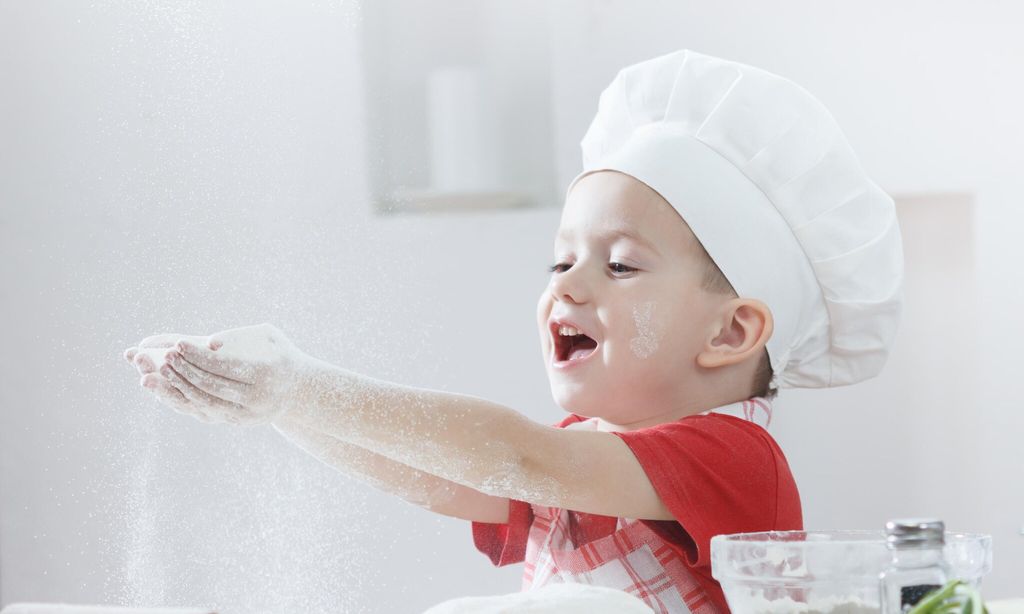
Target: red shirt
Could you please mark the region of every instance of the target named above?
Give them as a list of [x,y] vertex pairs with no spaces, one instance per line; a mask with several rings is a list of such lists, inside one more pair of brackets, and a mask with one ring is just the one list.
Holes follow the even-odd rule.
[[[698,614],[729,611],[719,584],[711,577],[710,542],[713,535],[757,531],[802,529],[801,507],[797,487],[781,449],[767,431],[753,419],[757,409],[770,420],[771,408],[767,400],[757,397],[705,413],[631,432],[615,432],[633,452],[664,504],[674,517],[673,521],[632,520],[555,509],[512,500],[507,524],[472,523],[475,546],[497,565],[525,562],[523,590],[552,582],[576,581],[620,588],[645,600],[656,612],[691,612]],[[572,414],[556,426],[562,428],[587,418]]]

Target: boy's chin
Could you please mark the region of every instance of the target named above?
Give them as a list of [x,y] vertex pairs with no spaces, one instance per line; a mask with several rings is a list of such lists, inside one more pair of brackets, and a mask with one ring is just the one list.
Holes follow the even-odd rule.
[[602,408],[597,399],[579,390],[567,390],[562,386],[554,387],[553,385],[552,390],[554,400],[558,406],[562,408],[566,412],[590,418],[595,417],[600,417]]
[[593,416],[594,412],[581,410],[576,410],[568,408],[562,406],[562,408],[565,412],[569,414],[573,414],[579,416],[583,418],[595,418],[599,416],[594,415]]

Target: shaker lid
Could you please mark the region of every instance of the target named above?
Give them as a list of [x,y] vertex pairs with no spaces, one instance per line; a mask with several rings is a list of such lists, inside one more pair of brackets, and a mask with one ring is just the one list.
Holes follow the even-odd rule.
[[891,520],[886,523],[887,545],[892,549],[941,547],[944,543],[944,537],[945,529],[943,521],[935,518],[912,518]]

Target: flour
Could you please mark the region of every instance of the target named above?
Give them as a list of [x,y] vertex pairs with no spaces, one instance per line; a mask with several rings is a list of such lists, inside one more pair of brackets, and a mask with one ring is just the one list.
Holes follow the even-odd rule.
[[4,609],[4,614],[217,614],[207,609],[155,608],[129,608],[109,606],[91,606],[45,603],[21,603],[12,604]]
[[782,599],[769,600],[759,595],[758,596],[742,598],[737,604],[730,601],[730,608],[736,611],[749,612],[755,614],[877,614],[881,611],[878,605],[856,597],[841,597],[831,596],[805,602],[799,602],[787,597]]
[[633,353],[639,358],[644,359],[649,357],[658,349],[658,341],[651,327],[652,313],[655,306],[655,302],[649,301],[634,307],[633,312],[634,323],[637,329],[638,336],[631,339],[630,346]]
[[279,329],[269,324],[262,324],[237,328],[221,332],[209,338],[222,346],[217,349],[217,355],[226,359],[235,358],[241,361],[263,363],[271,362],[283,355],[293,358],[298,358],[301,353]]
[[167,362],[167,354],[174,351],[175,345],[180,341],[185,341],[205,348],[210,338],[206,336],[184,335],[168,335],[161,338],[147,338],[142,341],[133,360],[138,364],[145,367],[145,372],[158,372]]
[[429,609],[423,614],[631,614],[651,614],[652,610],[639,599],[622,591],[605,587],[574,583],[552,584],[525,592],[489,597],[465,597],[444,602]]
[[164,365],[168,364],[167,358],[167,354],[173,351],[173,348],[140,348],[137,352],[134,359],[135,363],[141,367],[144,372],[158,372]]

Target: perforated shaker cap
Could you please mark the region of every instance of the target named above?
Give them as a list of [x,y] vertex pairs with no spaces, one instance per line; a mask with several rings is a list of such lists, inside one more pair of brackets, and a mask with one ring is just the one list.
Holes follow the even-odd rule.
[[891,520],[886,523],[887,545],[890,549],[910,549],[943,547],[945,529],[943,520],[931,518],[914,518],[912,519],[903,519]]

